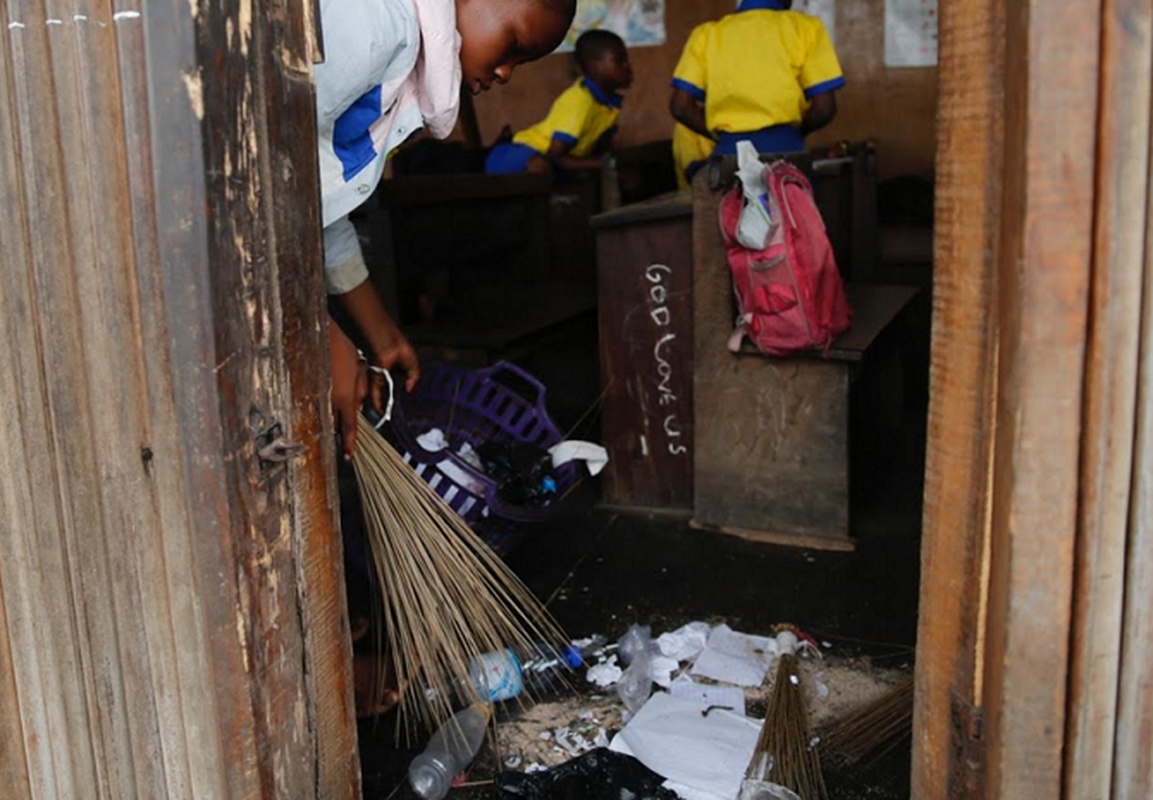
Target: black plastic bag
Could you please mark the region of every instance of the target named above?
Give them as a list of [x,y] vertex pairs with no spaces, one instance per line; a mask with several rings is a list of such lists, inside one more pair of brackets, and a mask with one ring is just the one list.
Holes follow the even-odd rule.
[[639,800],[677,800],[678,796],[673,792],[662,787],[663,778],[650,770],[635,758],[599,747],[548,771],[529,774],[514,772],[504,772],[497,776],[496,785],[501,798],[525,798],[529,800],[619,800],[626,796]]
[[557,480],[552,465],[551,457],[547,451],[535,445],[510,441],[485,442],[476,448],[486,475],[496,483],[497,493],[502,500],[512,505],[534,507],[546,505],[557,496]]

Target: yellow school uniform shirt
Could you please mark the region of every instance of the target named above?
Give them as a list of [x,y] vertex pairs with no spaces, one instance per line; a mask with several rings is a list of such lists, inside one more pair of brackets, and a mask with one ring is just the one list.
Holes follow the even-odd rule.
[[686,173],[689,168],[698,166],[709,158],[715,146],[715,142],[711,139],[702,136],[685,126],[679,123],[674,126],[672,138],[672,148],[678,188],[685,189],[689,187],[689,179]]
[[812,96],[844,86],[845,79],[828,35],[820,19],[798,12],[782,10],[776,0],[745,0],[738,12],[701,25],[692,32],[674,73],[672,84],[704,100],[706,121],[712,132],[746,133],[778,125],[799,126]]
[[607,93],[587,78],[582,78],[567,89],[554,101],[545,119],[533,126],[516,134],[513,138],[514,142],[526,145],[541,153],[547,153],[553,138],[572,144],[570,154],[578,157],[588,155],[603,135],[616,126],[622,102],[620,95]]

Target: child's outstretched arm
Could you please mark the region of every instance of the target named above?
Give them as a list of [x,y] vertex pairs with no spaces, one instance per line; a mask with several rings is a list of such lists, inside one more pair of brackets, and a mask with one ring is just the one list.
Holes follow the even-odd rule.
[[564,170],[599,169],[604,165],[603,157],[598,155],[580,156],[574,156],[570,155],[574,144],[555,138],[551,142],[546,157],[549,161]]
[[[346,216],[333,222],[324,229],[325,269],[328,292],[347,314],[363,338],[372,365],[387,369],[398,366],[406,372],[406,388],[410,390],[415,387],[420,375],[419,361],[415,351],[386,310],[369,277],[355,228]],[[346,400],[354,392],[335,383],[347,377],[338,371],[343,365],[345,374],[350,371],[336,357],[348,348],[333,349],[334,407],[340,424],[345,424],[345,414],[335,406],[338,392],[342,392],[341,399]],[[372,405],[380,413],[384,413],[383,377],[375,374],[368,384]],[[346,453],[351,453],[346,443]],[[351,425],[355,426],[355,414]]]
[[687,90],[674,86],[670,100],[670,114],[679,122],[691,130],[705,137],[713,138],[707,126],[703,102]]

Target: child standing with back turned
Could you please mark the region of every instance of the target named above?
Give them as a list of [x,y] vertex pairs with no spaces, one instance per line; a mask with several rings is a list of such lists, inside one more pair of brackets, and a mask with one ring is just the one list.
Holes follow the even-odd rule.
[[675,119],[694,132],[716,140],[715,155],[735,155],[737,141],[750,140],[761,153],[803,152],[805,135],[827,125],[836,114],[835,91],[846,83],[827,31],[819,19],[791,10],[793,0],[743,0],[735,13],[699,26],[691,33],[673,76],[670,110]]
[[554,102],[544,120],[514,136],[512,141],[496,145],[489,154],[485,168],[487,175],[546,171],[555,166],[565,170],[601,167],[600,153],[608,151],[623,100],[617,92],[631,85],[633,74],[624,42],[616,34],[602,30],[591,30],[582,34],[575,44],[575,56],[583,76],[561,94]]
[[[509,80],[515,67],[551,52],[565,36],[575,11],[575,0],[321,0],[321,14],[325,60],[315,68],[315,76],[327,287],[364,338],[370,364],[384,369],[400,366],[407,374],[406,387],[411,390],[420,376],[416,353],[384,308],[371,281],[348,213],[369,198],[379,182],[388,154],[424,127],[438,139],[448,135],[456,123],[461,83],[475,94]],[[333,381],[333,409],[346,458],[351,458],[355,445],[357,410],[370,388],[374,405],[382,411],[382,376],[374,372],[371,388],[352,340],[331,319],[329,328]]]

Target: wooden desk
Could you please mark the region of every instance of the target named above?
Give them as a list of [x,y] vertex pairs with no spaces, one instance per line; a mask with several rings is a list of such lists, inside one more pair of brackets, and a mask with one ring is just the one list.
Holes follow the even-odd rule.
[[691,196],[686,192],[663,196],[598,215],[592,221],[597,240],[600,369],[603,397],[602,440],[610,455],[601,484],[604,504],[613,508],[691,514],[693,497],[693,440],[692,215]]
[[853,549],[849,523],[849,393],[856,373],[864,367],[881,334],[918,291],[915,287],[847,285],[855,325],[834,343],[828,353],[771,359],[752,349],[734,355],[725,348],[734,320],[731,280],[716,219],[721,193],[708,190],[706,178],[694,182],[693,283],[695,445],[694,450],[694,525],[763,541],[839,550]]

